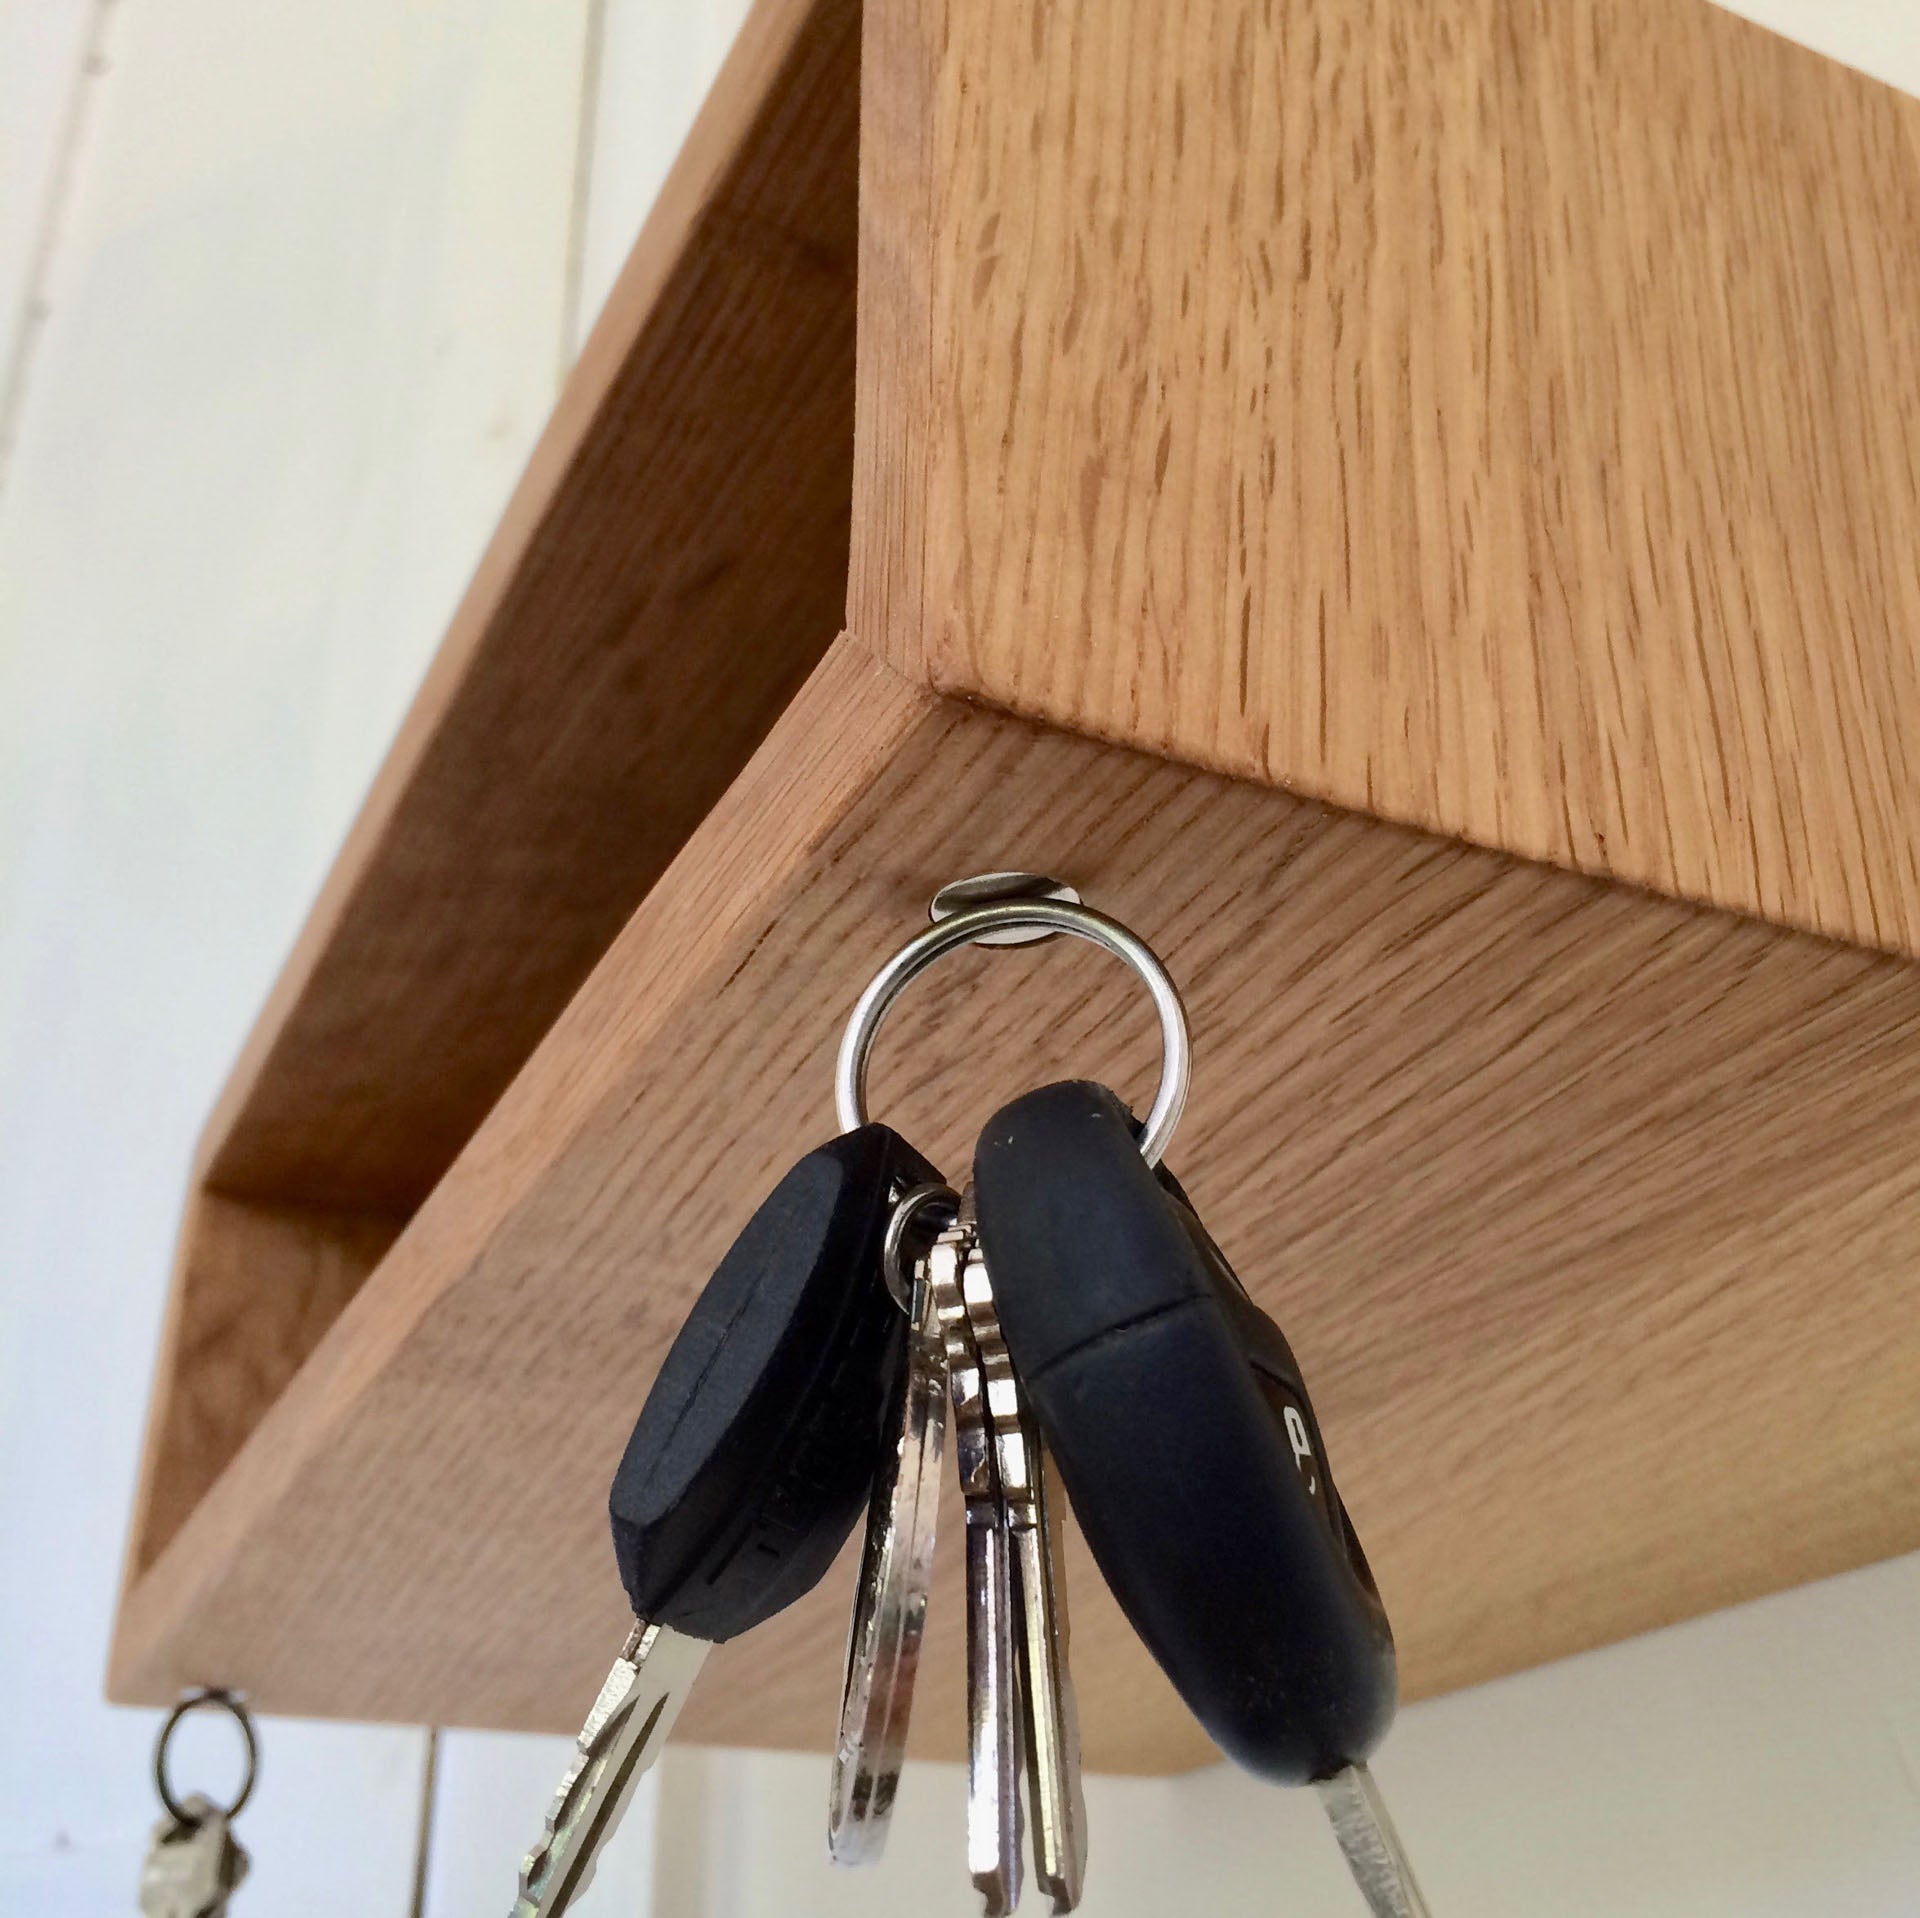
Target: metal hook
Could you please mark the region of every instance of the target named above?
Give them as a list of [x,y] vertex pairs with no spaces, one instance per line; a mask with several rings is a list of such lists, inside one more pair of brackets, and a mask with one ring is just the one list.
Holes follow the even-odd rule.
[[1153,949],[1126,926],[1091,907],[1054,898],[1026,897],[994,900],[955,912],[909,942],[874,976],[855,1004],[839,1050],[835,1079],[836,1112],[843,1131],[852,1131],[867,1123],[866,1082],[870,1053],[884,1016],[907,985],[944,955],[989,936],[1037,929],[1068,934],[1100,947],[1129,965],[1149,991],[1160,1020],[1163,1056],[1161,1079],[1140,1137],[1140,1151],[1150,1166],[1159,1163],[1183,1111],[1188,1091],[1191,1049],[1185,1010],[1177,988]]
[[[973,907],[1013,899],[1050,899],[1075,904],[1082,903],[1077,889],[1049,876],[1015,871],[996,871],[971,876],[945,885],[934,895],[927,912],[930,922],[939,923]],[[1046,943],[1059,935],[1050,928],[1023,927],[984,934],[973,942],[986,946],[1014,946]]]

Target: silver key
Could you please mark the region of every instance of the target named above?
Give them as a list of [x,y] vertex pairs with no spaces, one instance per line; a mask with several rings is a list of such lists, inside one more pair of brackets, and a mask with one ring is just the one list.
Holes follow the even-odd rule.
[[179,1804],[188,1817],[184,1822],[169,1814],[156,1823],[140,1879],[139,1908],[144,1918],[219,1918],[227,1909],[231,1894],[246,1877],[250,1860],[231,1832],[227,1814],[198,1792]]
[[[833,1763],[829,1810],[829,1851],[837,1864],[856,1865],[876,1862],[884,1847],[904,1756],[934,1555],[948,1392],[945,1349],[924,1254],[910,1279],[908,1338],[896,1413],[898,1437],[876,1480],[850,1630],[838,1739]],[[922,1188],[928,1197],[941,1195],[941,1188]]]
[[1346,1860],[1375,1918],[1429,1918],[1429,1909],[1413,1876],[1407,1856],[1366,1764],[1353,1764],[1319,1782],[1317,1787]]
[[976,1235],[970,1244],[962,1273],[962,1290],[984,1377],[984,1394],[1004,1517],[1010,1537],[1023,1737],[1035,1875],[1060,1914],[1072,1911],[1081,1899],[1086,1859],[1086,1820],[1077,1714],[1068,1666],[1065,1580],[1051,1517],[1050,1468],[1041,1436],[1020,1387],[999,1322],[987,1265]]
[[993,1436],[986,1408],[985,1375],[965,1301],[962,1279],[975,1236],[970,1222],[959,1222],[941,1234],[927,1256],[926,1266],[945,1347],[957,1466],[966,1513],[969,1760],[968,1765],[967,1854],[971,1879],[983,1896],[986,1918],[1003,1918],[1017,1906],[1021,1888],[1020,1736],[1011,1541],[996,1468]]
[[576,1750],[549,1809],[542,1836],[524,1859],[512,1918],[559,1918],[590,1885],[599,1853],[618,1826],[639,1779],[657,1758],[710,1648],[708,1642],[664,1626],[637,1623],[611,1669],[576,1740]]

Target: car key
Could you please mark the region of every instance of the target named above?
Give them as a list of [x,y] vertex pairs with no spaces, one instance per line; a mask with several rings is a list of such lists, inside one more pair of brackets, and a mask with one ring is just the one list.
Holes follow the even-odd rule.
[[982,1134],[975,1163],[979,1225],[1010,1350],[1092,1551],[1124,1611],[1215,1742],[1235,1761],[1275,1781],[1319,1786],[1355,1876],[1377,1914],[1411,1918],[1425,1910],[1363,1763],[1391,1723],[1397,1690],[1392,1638],[1370,1571],[1329,1472],[1312,1405],[1280,1329],[1250,1301],[1169,1174],[1156,1174],[1140,1155],[1130,1114],[1104,1087],[1074,1082],[1032,1092],[996,1114]]
[[903,1323],[881,1277],[884,1234],[896,1198],[935,1175],[894,1132],[869,1124],[830,1142],[796,1164],[757,1211],[716,1270],[664,1360],[615,1474],[609,1502],[616,1561],[637,1622],[589,1712],[539,1838],[524,1860],[514,1918],[559,1918],[582,1892],[638,1781],[663,1745],[710,1645],[749,1630],[809,1591],[832,1562],[867,1500],[890,1386],[898,1371]]

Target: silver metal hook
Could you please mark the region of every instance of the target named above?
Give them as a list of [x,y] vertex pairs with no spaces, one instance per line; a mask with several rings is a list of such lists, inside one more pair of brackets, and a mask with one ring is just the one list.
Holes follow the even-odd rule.
[[909,942],[871,980],[854,1007],[839,1050],[835,1078],[836,1108],[842,1131],[852,1131],[867,1123],[866,1082],[870,1054],[882,1021],[905,987],[942,957],[987,935],[1038,929],[1064,933],[1096,945],[1126,963],[1145,985],[1159,1016],[1163,1054],[1161,1079],[1138,1144],[1149,1166],[1160,1162],[1185,1106],[1190,1076],[1191,1047],[1184,1005],[1170,974],[1146,942],[1117,920],[1083,904],[1039,897],[996,900],[955,912]]

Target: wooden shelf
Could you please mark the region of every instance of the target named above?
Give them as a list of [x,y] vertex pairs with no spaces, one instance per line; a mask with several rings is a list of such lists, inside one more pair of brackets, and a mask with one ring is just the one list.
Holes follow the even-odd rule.
[[[267,1711],[572,1730],[621,1628],[603,1492],[633,1413],[689,1301],[758,1192],[831,1124],[830,1057],[851,998],[946,878],[999,865],[1058,871],[1151,937],[1190,991],[1198,1071],[1174,1159],[1224,1245],[1300,1351],[1397,1626],[1411,1695],[1471,1682],[1920,1544],[1920,695],[1920,401],[1920,106],[1701,4],[1324,7],[1078,0],[1017,9],[759,0],[205,1138],[183,1237],[110,1676],[115,1697],[157,1702],[188,1680],[244,1684]],[[985,1111],[1023,1085],[1071,1073],[1150,1083],[1152,1031],[1107,961],[1054,947],[958,960],[909,998],[875,1065],[876,1106],[950,1167]],[[832,1723],[851,1571],[712,1664],[682,1723],[694,1740],[823,1746]],[[1074,1668],[1093,1764],[1150,1771],[1209,1756],[1073,1542]],[[920,1750],[960,1750],[960,1607],[948,1551],[914,1725]]]

